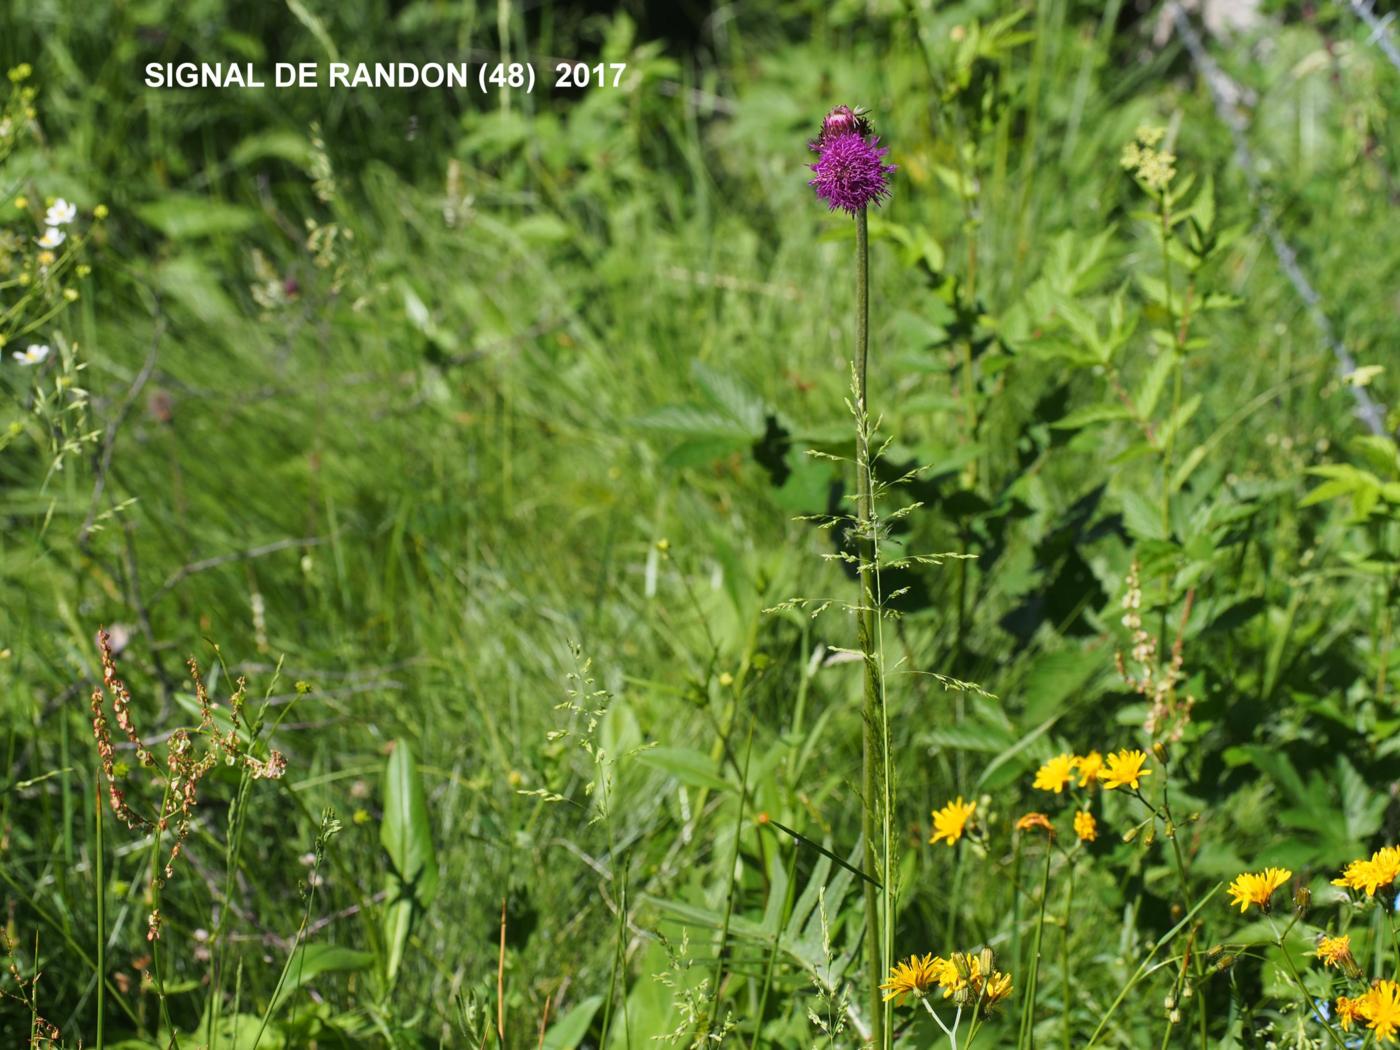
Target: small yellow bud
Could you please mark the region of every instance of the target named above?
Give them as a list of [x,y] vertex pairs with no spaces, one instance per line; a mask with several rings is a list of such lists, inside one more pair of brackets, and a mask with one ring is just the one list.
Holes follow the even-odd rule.
[[40,266],[47,267],[53,265],[56,258],[53,252],[48,250],[39,252],[36,258]]
[[81,264],[76,267],[76,275],[80,278],[85,278],[91,274],[91,267],[86,264]]
[[734,679],[733,675],[727,671],[720,674],[718,679],[720,686],[727,688],[733,685]]
[[19,210],[27,210],[29,203],[27,197],[21,195],[14,198],[14,207]]
[[62,293],[65,300],[71,303],[77,301],[79,298],[79,293],[76,289],[70,288],[66,288]]
[[99,204],[94,209],[93,214],[95,219],[102,220],[108,217],[109,213],[108,207],[104,204]]

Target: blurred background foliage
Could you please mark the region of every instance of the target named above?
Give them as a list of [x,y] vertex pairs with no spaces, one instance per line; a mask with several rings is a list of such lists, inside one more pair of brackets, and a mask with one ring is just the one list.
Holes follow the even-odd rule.
[[[32,235],[16,195],[111,210],[87,239],[79,299],[35,337],[70,349],[45,372],[0,367],[7,444],[0,456],[0,689],[6,786],[0,801],[7,920],[46,1017],[90,1043],[96,1015],[93,764],[87,706],[99,624],[121,629],[123,668],[151,734],[179,725],[189,654],[268,693],[289,775],[247,804],[241,852],[225,853],[234,779],[210,785],[188,859],[164,895],[165,1013],[145,986],[142,853],[107,827],[108,1028],[147,1041],[199,1030],[220,995],[227,1017],[274,1015],[259,1045],[464,1045],[494,1036],[498,965],[509,1045],[645,1045],[652,1036],[738,1024],[731,1037],[793,1047],[814,1039],[807,1010],[859,939],[860,910],[840,867],[752,820],[761,812],[847,856],[858,835],[856,666],[825,659],[854,635],[842,616],[764,612],[787,598],[850,588],[830,554],[842,535],[800,518],[843,512],[844,477],[806,449],[849,449],[850,223],[825,214],[805,185],[806,144],[833,103],[866,105],[898,168],[892,200],[874,218],[874,380],[891,477],[923,464],[899,543],[976,557],[904,573],[894,706],[901,811],[908,823],[899,945],[1003,939],[1011,922],[997,854],[958,862],[926,845],[929,806],[983,795],[990,828],[1031,807],[1025,774],[1051,753],[1136,740],[1147,706],[1114,669],[1126,575],[1141,564],[1147,629],[1181,650],[1184,687],[1197,701],[1176,747],[1196,875],[1212,879],[1269,862],[1321,874],[1400,822],[1393,796],[1400,459],[1352,414],[1355,388],[1397,405],[1396,70],[1345,3],[1239,5],[1243,22],[1206,40],[1238,96],[1262,196],[1253,194],[1207,87],[1161,7],[1127,3],[542,4],[36,0],[0,9],[0,66],[33,65],[33,126],[0,167],[1,229]],[[144,89],[149,61],[487,60],[627,62],[622,88],[559,92]],[[1064,957],[1079,994],[1062,1007],[1091,1021],[1173,917],[1166,868],[1108,834],[1076,896],[1084,919]],[[419,827],[442,874],[393,967],[379,941],[391,819]],[[1119,162],[1141,126],[1165,128],[1187,214],[1166,264],[1149,198]],[[344,821],[317,871],[312,944],[345,948],[279,1001],[274,990],[300,920],[325,805]],[[1271,209],[1341,341],[1373,374],[1345,378],[1260,227],[1260,201]],[[63,374],[89,393],[60,470],[39,391]],[[412,748],[423,807],[380,784],[394,740]],[[584,659],[603,697],[596,725],[557,705]],[[1201,295],[1187,345],[1173,348],[1191,239]],[[1157,1020],[1157,994],[1118,1017],[1120,1046]],[[230,945],[222,982],[209,987],[209,931]],[[1222,987],[1218,1046],[1244,1038]],[[29,1011],[0,1003],[6,1039],[29,1030]],[[978,683],[989,695],[945,690],[933,673]],[[1166,361],[1181,352],[1182,395],[1173,401]]]

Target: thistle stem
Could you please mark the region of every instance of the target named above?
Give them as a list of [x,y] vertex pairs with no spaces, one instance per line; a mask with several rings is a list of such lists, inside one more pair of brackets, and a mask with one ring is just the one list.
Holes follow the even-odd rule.
[[872,1046],[887,1047],[888,1015],[880,986],[887,968],[882,931],[879,884],[889,877],[887,870],[881,876],[877,843],[880,837],[881,780],[879,723],[882,717],[883,699],[876,647],[875,547],[867,393],[869,296],[867,209],[862,206],[856,214],[857,256],[856,342],[854,360],[857,427],[857,536],[860,548],[859,570],[861,597],[858,608],[858,645],[864,657],[864,698],[862,715],[863,787],[864,798],[862,828],[865,851],[865,869],[871,880],[865,882],[868,989],[871,1012]]

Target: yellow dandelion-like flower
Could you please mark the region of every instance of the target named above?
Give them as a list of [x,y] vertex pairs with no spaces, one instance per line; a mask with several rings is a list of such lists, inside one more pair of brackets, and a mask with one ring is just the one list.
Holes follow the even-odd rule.
[[1097,839],[1097,823],[1092,814],[1086,811],[1080,811],[1075,814],[1074,821],[1074,829],[1080,841],[1091,842]]
[[976,803],[966,803],[960,795],[955,801],[946,803],[942,809],[933,811],[934,833],[929,842],[936,843],[943,839],[950,848],[961,838],[976,808]]
[[951,958],[945,961],[939,981],[945,999],[953,999],[957,1005],[964,1007],[978,1002],[988,1010],[1011,995],[1013,989],[1011,975],[995,969],[993,956],[988,948],[977,954],[955,952]]
[[1286,869],[1271,867],[1259,873],[1242,873],[1230,884],[1229,891],[1233,899],[1231,905],[1238,905],[1243,914],[1252,903],[1266,911],[1272,894],[1292,877],[1292,872]]
[[1039,812],[1029,812],[1018,819],[1015,826],[1018,831],[1030,831],[1038,828],[1045,830],[1052,838],[1056,831],[1046,814]]
[[985,1009],[989,1010],[1010,996],[1013,990],[1012,978],[1009,974],[999,971],[995,971],[982,985],[982,1002]]
[[1400,984],[1390,980],[1377,980],[1370,990],[1360,997],[1359,1015],[1367,1021],[1368,1026],[1379,1040],[1394,1041],[1396,1032],[1400,1027]]
[[1073,778],[1074,757],[1067,752],[1055,757],[1040,767],[1034,779],[1033,787],[1059,794]]
[[1350,946],[1350,936],[1345,934],[1337,936],[1320,936],[1314,955],[1323,961],[1324,965],[1346,970],[1350,974],[1360,973]]
[[947,961],[934,956],[930,953],[923,956],[911,955],[908,961],[896,963],[891,969],[889,977],[881,986],[885,1001],[894,1000],[896,1005],[902,1005],[908,996],[922,997],[933,984],[937,983]]
[[1361,1017],[1361,1011],[1362,1001],[1360,997],[1353,997],[1339,996],[1335,1002],[1335,1015],[1338,1022],[1343,1031],[1349,1031],[1353,1023]]
[[1339,878],[1332,880],[1333,884],[1357,891],[1365,891],[1368,897],[1374,896],[1377,890],[1394,884],[1400,876],[1400,847],[1388,846],[1374,852],[1369,859],[1361,859],[1350,862]]
[[1104,787],[1111,790],[1125,785],[1138,790],[1140,778],[1150,775],[1152,771],[1142,768],[1147,759],[1146,753],[1140,750],[1122,749],[1108,756],[1101,777]]
[[1083,788],[1098,782],[1104,764],[1102,755],[1096,750],[1092,750],[1085,756],[1075,756],[1073,763],[1079,774],[1079,786]]

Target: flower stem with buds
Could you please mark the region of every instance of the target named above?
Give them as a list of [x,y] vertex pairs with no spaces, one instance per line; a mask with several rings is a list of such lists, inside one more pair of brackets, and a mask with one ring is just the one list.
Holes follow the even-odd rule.
[[873,516],[873,467],[870,461],[868,386],[869,265],[867,209],[863,205],[856,214],[857,267],[856,341],[854,363],[857,428],[857,534],[860,547],[859,570],[861,597],[858,608],[858,644],[864,658],[864,696],[862,716],[863,784],[864,799],[862,829],[865,848],[865,869],[871,880],[865,882],[867,966],[871,1012],[872,1046],[886,1047],[889,1015],[879,986],[890,965],[882,932],[890,920],[886,906],[890,891],[888,813],[881,794],[881,785],[888,782],[882,767],[882,739],[879,732],[884,720],[884,699],[876,638],[878,630],[876,544]]

